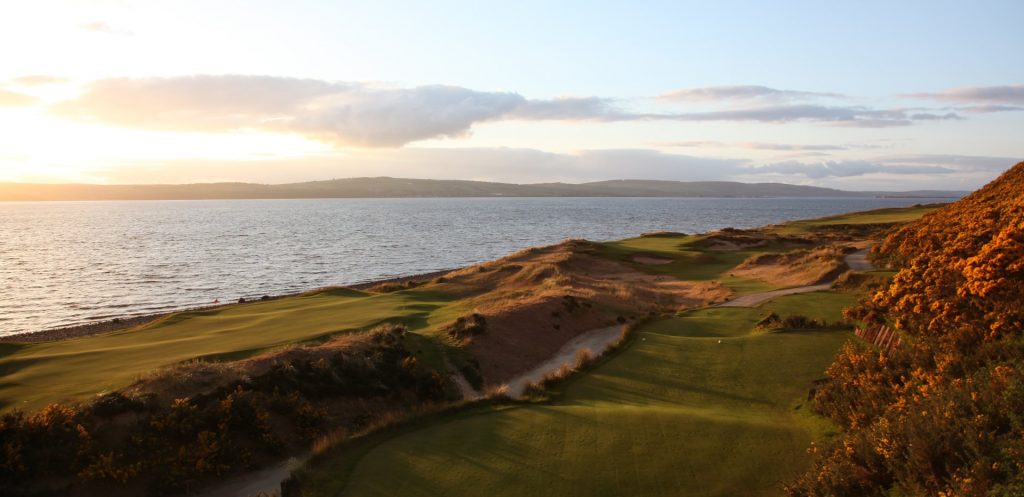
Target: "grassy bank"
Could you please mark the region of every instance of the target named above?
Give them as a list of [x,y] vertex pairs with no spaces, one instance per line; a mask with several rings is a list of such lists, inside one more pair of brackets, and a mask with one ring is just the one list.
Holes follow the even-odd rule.
[[385,322],[404,324],[412,331],[429,332],[433,326],[450,321],[465,310],[455,298],[441,294],[411,290],[379,294],[340,289],[291,298],[230,306],[207,311],[179,313],[137,329],[57,342],[32,344],[6,344],[0,348],[0,408],[36,409],[50,402],[85,399],[127,385],[144,373],[192,359],[216,361],[242,359],[263,351],[292,344],[322,341],[332,336],[367,329]]
[[829,427],[809,414],[804,401],[813,380],[818,378],[849,333],[835,330],[808,330],[765,333],[755,329],[756,322],[771,311],[783,316],[798,312],[820,321],[838,321],[842,307],[854,302],[853,294],[823,292],[784,297],[758,308],[713,308],[655,321],[639,329],[628,348],[590,372],[559,387],[550,403],[452,418],[391,439],[368,451],[356,465],[345,452],[308,468],[302,478],[318,484],[304,486],[305,495],[338,495],[320,490],[344,488],[343,495],[373,496],[546,495],[570,496],[633,495],[780,495],[780,481],[797,473],[808,461],[804,451],[810,441],[822,438]]

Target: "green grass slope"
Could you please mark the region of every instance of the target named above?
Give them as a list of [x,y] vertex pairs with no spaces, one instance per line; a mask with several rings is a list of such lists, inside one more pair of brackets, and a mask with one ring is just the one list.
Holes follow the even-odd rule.
[[900,224],[907,223],[917,220],[922,216],[939,208],[939,205],[920,205],[911,207],[878,209],[874,210],[849,213],[815,219],[793,221],[771,227],[770,230],[779,234],[786,235],[803,234],[830,227],[891,224]]
[[323,339],[340,333],[366,329],[385,322],[403,323],[413,330],[424,330],[453,319],[463,310],[460,303],[447,296],[431,292],[406,291],[382,294],[372,294],[349,290],[333,290],[298,297],[232,306],[205,311],[179,313],[139,329],[56,342],[29,344],[8,344],[0,349],[0,409],[17,408],[31,410],[51,402],[82,399],[127,385],[145,373],[191,359],[232,360],[244,358],[275,347]]
[[828,426],[809,413],[804,401],[812,380],[820,377],[849,332],[820,330],[756,333],[755,322],[772,310],[782,315],[798,313],[820,320],[837,321],[841,308],[854,302],[855,295],[824,292],[784,297],[757,308],[711,308],[653,322],[637,330],[629,346],[594,369],[560,386],[552,401],[477,414],[451,416],[435,424],[395,436],[370,449],[337,449],[300,473],[304,495],[401,496],[666,496],[769,496],[782,494],[780,482],[805,468],[807,445],[823,436]]

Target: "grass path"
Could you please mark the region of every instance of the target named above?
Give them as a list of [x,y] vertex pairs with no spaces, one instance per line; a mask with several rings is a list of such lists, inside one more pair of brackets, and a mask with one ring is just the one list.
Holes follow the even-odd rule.
[[368,451],[349,472],[335,469],[329,457],[304,472],[304,495],[401,496],[653,496],[781,496],[781,482],[799,471],[806,461],[805,447],[830,429],[822,420],[810,415],[804,402],[811,381],[819,377],[849,333],[836,331],[752,333],[755,321],[770,311],[785,315],[799,312],[820,320],[836,321],[842,307],[854,301],[853,295],[826,292],[782,297],[759,308],[711,308],[651,323],[637,330],[631,345],[594,369],[562,386],[553,402],[459,417],[393,438]]

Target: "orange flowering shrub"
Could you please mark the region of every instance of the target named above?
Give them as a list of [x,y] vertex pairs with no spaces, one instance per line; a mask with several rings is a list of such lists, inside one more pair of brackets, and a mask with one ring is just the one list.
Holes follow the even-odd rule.
[[840,439],[812,450],[815,457],[812,469],[786,486],[791,496],[919,495],[924,496],[1024,496],[1024,211],[1024,163],[1020,163],[974,194],[936,211],[888,236],[873,256],[900,269],[891,282],[846,314],[850,317],[897,328],[904,344],[893,350],[877,350],[865,344],[847,344],[828,371],[830,381],[817,390],[816,408],[845,429]]

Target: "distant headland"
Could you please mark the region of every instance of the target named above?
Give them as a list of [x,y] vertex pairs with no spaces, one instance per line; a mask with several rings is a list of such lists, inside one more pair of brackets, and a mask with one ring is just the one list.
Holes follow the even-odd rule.
[[479,181],[415,179],[383,177],[364,177],[285,184],[224,183],[129,185],[10,183],[0,183],[0,201],[179,200],[258,199],[350,198],[555,197],[837,197],[959,198],[969,193],[964,191],[849,191],[812,186],[775,183],[750,183],[715,181],[688,182],[653,180],[616,180],[582,183],[552,183],[518,184]]

